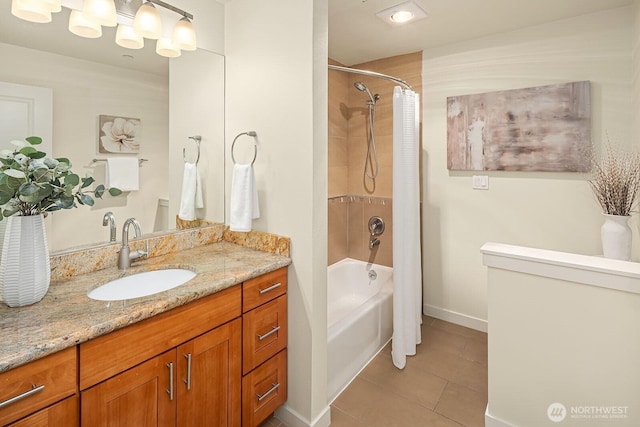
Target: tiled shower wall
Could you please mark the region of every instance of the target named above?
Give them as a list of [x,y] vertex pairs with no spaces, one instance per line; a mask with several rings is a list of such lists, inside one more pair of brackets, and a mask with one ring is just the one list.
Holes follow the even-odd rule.
[[[329,234],[328,238],[329,258],[329,265],[348,257],[381,265],[392,266],[392,202],[390,198],[365,197],[361,196],[339,196],[328,199],[328,224]],[[368,221],[373,215],[381,218],[385,224],[385,230],[381,236],[376,236],[380,239],[380,244],[369,250],[370,233],[368,227]]]
[[[329,265],[346,257],[369,261],[372,254],[368,247],[368,219],[376,212],[385,221],[386,227],[378,251],[374,255],[375,263],[392,266],[392,249],[391,214],[393,163],[393,89],[396,83],[378,78],[329,70],[329,165],[328,169],[329,221],[329,248],[328,259]],[[407,81],[417,93],[422,93],[422,52],[417,52],[350,66],[395,76]],[[355,89],[353,85],[357,80],[363,82],[373,94],[380,93],[380,100],[376,103],[374,132],[379,165],[379,175],[373,180],[363,175],[368,143],[368,118],[367,95]],[[330,59],[331,64],[344,65]]]

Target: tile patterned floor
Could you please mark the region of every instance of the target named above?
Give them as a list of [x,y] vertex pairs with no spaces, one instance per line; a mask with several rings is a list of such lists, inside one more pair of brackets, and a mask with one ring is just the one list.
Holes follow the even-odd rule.
[[[405,370],[398,370],[392,365],[389,345],[371,362],[331,405],[332,427],[382,427],[465,426],[469,427],[484,426],[484,413],[487,402],[487,334],[437,319],[424,316],[422,328],[422,344],[418,346],[416,355],[408,358]],[[275,417],[264,422],[263,427],[287,427]]]

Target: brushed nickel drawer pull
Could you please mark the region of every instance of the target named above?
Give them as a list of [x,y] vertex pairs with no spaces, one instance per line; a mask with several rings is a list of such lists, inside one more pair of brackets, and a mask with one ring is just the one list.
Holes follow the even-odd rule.
[[278,383],[272,383],[272,388],[268,390],[268,391],[261,395],[257,393],[256,396],[258,397],[258,401],[262,401],[264,399],[272,393],[279,388],[280,384]]
[[169,389],[166,390],[169,395],[171,401],[173,401],[174,397],[174,381],[173,376],[174,378],[173,370],[174,372],[173,364],[174,363],[170,362],[165,365],[169,368]]
[[278,282],[268,287],[263,289],[259,289],[259,294],[261,295],[276,289],[281,286],[281,282]]
[[187,378],[183,381],[186,385],[187,390],[191,390],[191,373],[192,357],[191,353],[189,353],[184,355],[184,356],[187,360]]
[[20,400],[42,391],[45,387],[45,385],[36,386],[35,384],[32,384],[32,389],[25,392],[21,394],[8,399],[4,401],[0,402],[0,408],[2,408]]
[[268,332],[263,335],[257,334],[259,341],[261,341],[276,332],[280,329],[280,326],[272,326],[272,329]]

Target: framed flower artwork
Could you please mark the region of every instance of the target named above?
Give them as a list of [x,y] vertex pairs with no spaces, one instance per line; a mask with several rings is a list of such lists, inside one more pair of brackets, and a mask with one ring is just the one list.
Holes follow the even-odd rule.
[[140,149],[138,136],[141,129],[141,123],[140,119],[115,116],[101,115],[99,117],[99,142],[98,140],[99,153],[139,153]]

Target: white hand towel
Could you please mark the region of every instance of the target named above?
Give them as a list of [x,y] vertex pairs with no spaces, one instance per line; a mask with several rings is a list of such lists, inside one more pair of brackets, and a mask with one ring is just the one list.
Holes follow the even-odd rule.
[[111,157],[107,159],[105,179],[105,185],[108,189],[114,187],[119,189],[124,192],[139,190],[139,163],[137,158],[133,157],[126,157],[117,158]]
[[178,215],[181,220],[196,220],[196,209],[204,207],[203,202],[202,190],[198,168],[196,164],[192,163],[185,163],[184,168],[182,188],[179,213]]
[[250,164],[243,165],[239,164],[234,164],[232,182],[230,201],[230,231],[247,232],[251,230],[251,220],[259,218],[259,210],[257,190],[255,182],[255,176],[253,168]]

